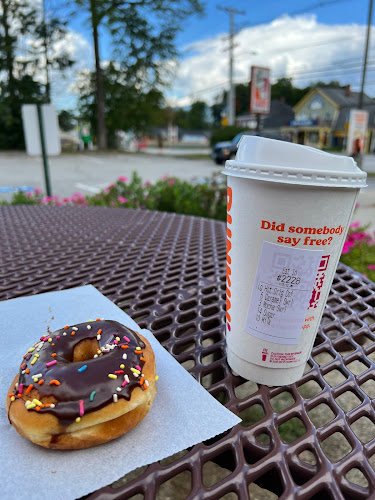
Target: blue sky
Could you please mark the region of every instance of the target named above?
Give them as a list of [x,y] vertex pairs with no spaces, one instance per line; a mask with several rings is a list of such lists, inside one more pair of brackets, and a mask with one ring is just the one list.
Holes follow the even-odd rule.
[[[319,22],[330,25],[355,23],[365,25],[367,21],[369,0],[237,0],[233,2],[227,0],[223,2],[215,0],[205,0],[205,13],[201,16],[195,15],[185,20],[177,39],[177,45],[180,49],[191,43],[229,31],[229,14],[221,10],[216,6],[233,8],[246,13],[235,15],[235,26],[238,30],[244,27],[270,23],[274,19],[286,14],[292,15],[315,14]],[[90,27],[82,14],[71,18],[69,26],[73,29],[83,34],[86,38],[91,39]],[[109,37],[107,31],[102,29],[102,35],[101,46],[104,58],[110,57]],[[59,4],[58,0],[54,2]]]
[[223,1],[210,0],[206,2],[206,14],[200,18],[196,16],[185,22],[182,32],[179,36],[179,44],[184,45],[205,37],[209,37],[221,32],[229,31],[229,14],[218,9],[217,4],[226,7],[233,7],[240,11],[245,11],[244,15],[235,15],[235,23],[238,27],[251,26],[257,24],[267,24],[274,19],[286,14],[302,13],[315,14],[320,22],[330,25],[355,23],[360,24],[366,24],[367,22],[369,0],[250,0]]
[[[236,83],[243,83],[249,80],[250,65],[270,66],[273,80],[283,76],[292,77],[295,85],[303,87],[318,79],[329,81],[333,79],[338,80],[343,84],[350,83],[356,91],[360,85],[360,65],[363,58],[369,0],[238,0],[234,1],[207,0],[205,12],[202,16],[192,16],[184,22],[175,44],[182,54],[172,86],[165,92],[170,104],[185,106],[197,99],[212,103],[218,94],[228,87],[228,54],[226,36],[229,31],[229,14],[217,8],[218,5],[235,8],[246,13],[235,15],[236,38],[234,77]],[[92,69],[94,64],[90,27],[81,14],[70,18],[69,27],[73,31],[72,48],[77,59],[76,72],[86,67]],[[370,58],[374,53],[374,67],[369,66],[366,90],[368,94],[375,96],[375,27],[371,35]],[[101,35],[101,55],[104,60],[112,57],[108,34],[103,29]],[[56,89],[57,106],[61,107],[67,97],[62,84],[60,89]],[[45,0],[58,4],[62,5],[60,0]]]

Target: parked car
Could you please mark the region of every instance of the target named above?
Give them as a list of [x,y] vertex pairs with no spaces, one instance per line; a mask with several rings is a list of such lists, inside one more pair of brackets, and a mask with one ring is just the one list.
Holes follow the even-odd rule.
[[211,156],[217,165],[223,164],[227,160],[234,158],[236,154],[239,142],[243,135],[256,135],[262,137],[286,141],[290,141],[289,136],[276,132],[264,132],[246,131],[242,131],[235,136],[231,141],[225,141],[216,143],[213,147]]

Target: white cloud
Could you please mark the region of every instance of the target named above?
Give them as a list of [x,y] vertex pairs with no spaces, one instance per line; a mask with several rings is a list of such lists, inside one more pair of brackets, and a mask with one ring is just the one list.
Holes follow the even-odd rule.
[[[282,77],[293,77],[294,85],[303,87],[317,80],[331,81],[338,80],[343,84],[350,83],[354,89],[359,90],[361,79],[361,63],[363,59],[366,27],[354,24],[348,25],[326,25],[318,22],[315,15],[294,17],[283,16],[270,23],[243,29],[235,36],[234,65],[234,83],[245,83],[249,81],[251,64],[270,67],[272,80]],[[185,48],[185,53],[194,52],[190,55],[186,55],[179,65],[173,86],[167,93],[169,105],[185,106],[198,99],[211,103],[229,84],[229,63],[228,38],[222,33],[215,37],[192,44]],[[375,82],[375,71],[369,68],[367,82]],[[370,57],[375,47],[375,29],[372,27],[372,47],[370,47]],[[368,85],[366,89],[369,95],[375,94],[375,86]]]
[[91,43],[79,33],[73,31],[69,31],[64,39],[54,44],[52,51],[58,55],[64,51],[68,53],[70,58],[75,61],[74,65],[63,73],[56,71],[52,71],[50,76],[52,91],[52,99],[55,106],[60,109],[74,108],[76,105],[76,87],[74,83],[77,79],[80,72],[86,70],[93,69],[94,63],[94,57]]

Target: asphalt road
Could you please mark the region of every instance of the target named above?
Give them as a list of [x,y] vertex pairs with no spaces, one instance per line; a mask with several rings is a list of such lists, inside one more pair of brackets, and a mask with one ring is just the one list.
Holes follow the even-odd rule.
[[[50,176],[53,194],[63,197],[71,196],[75,191],[84,194],[95,193],[112,183],[120,176],[130,177],[136,171],[144,181],[154,182],[165,175],[175,176],[182,179],[189,179],[209,177],[213,174],[221,172],[222,168],[214,164],[210,158],[204,159],[173,157],[169,155],[153,154],[115,154],[90,152],[79,154],[65,154],[49,159]],[[21,186],[28,186],[41,189],[45,192],[43,165],[40,157],[30,157],[23,153],[15,152],[0,153],[0,200],[9,199],[11,194],[2,192],[10,187]]]
[[[175,176],[179,178],[189,180],[209,177],[213,174],[221,172],[222,167],[215,165],[210,158],[204,159],[171,156],[171,151],[165,149],[162,154],[158,154],[156,149],[148,154],[115,154],[91,152],[72,154],[66,154],[49,158],[50,174],[53,194],[57,194],[62,197],[69,197],[75,192],[80,192],[84,195],[97,192],[112,183],[120,176],[130,177],[136,171],[144,181],[154,182],[165,175]],[[3,192],[19,186],[28,186],[45,190],[42,159],[38,157],[30,157],[20,152],[0,152],[0,201],[11,197],[11,193]],[[365,155],[363,162],[363,168],[368,172],[375,172],[375,155]],[[367,191],[375,189],[375,176],[369,176]]]

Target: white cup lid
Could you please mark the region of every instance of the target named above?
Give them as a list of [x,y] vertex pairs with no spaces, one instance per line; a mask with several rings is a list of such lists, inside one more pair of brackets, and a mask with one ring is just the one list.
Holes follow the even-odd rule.
[[228,160],[225,165],[224,174],[231,176],[290,184],[309,185],[332,187],[338,187],[361,188],[366,187],[366,181],[367,173],[359,169],[352,157],[330,154],[317,149],[288,142],[254,136],[244,135],[240,141],[235,160]]

